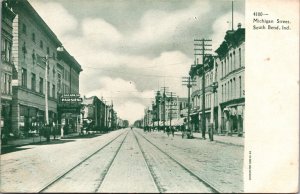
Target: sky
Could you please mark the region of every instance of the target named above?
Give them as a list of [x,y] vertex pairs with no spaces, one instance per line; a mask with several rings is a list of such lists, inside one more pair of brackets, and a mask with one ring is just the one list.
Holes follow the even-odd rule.
[[[127,120],[131,123],[143,117],[145,108],[149,107],[154,99],[155,91],[164,86],[170,91],[181,97],[187,97],[187,88],[182,85],[182,77],[187,77],[191,65],[194,61],[194,40],[203,38],[212,39],[212,50],[217,49],[224,39],[226,31],[231,29],[231,0],[29,0],[30,3],[52,30],[63,44],[66,49],[80,64],[83,70],[80,75],[80,94],[87,97],[94,96],[103,97],[108,104],[112,103],[119,117]],[[234,30],[240,22],[244,27],[245,4],[244,0],[234,0]]]

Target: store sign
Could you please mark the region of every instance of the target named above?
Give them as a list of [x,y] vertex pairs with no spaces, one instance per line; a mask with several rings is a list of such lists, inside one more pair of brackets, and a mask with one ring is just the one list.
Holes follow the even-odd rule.
[[80,97],[80,94],[63,94],[62,98],[63,97]]
[[61,100],[61,102],[82,102],[82,98],[74,98],[66,97],[62,97]]
[[60,101],[62,103],[79,103],[77,102],[81,103],[82,101],[82,97],[81,99],[80,94],[65,94],[61,96]]

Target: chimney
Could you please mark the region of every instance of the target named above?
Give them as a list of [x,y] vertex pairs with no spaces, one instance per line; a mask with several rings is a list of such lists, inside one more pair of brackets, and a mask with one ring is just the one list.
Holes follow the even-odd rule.
[[238,23],[238,29],[240,29],[242,25],[241,23]]

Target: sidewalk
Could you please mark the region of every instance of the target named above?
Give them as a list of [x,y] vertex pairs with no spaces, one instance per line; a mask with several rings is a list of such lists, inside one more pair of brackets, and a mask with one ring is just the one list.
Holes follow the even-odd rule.
[[[22,146],[30,144],[38,144],[42,142],[46,142],[46,138],[43,136],[38,136],[36,137],[30,137],[21,139],[9,140],[7,144],[5,145],[1,145],[1,151],[4,148],[6,148]],[[77,133],[67,134],[69,135],[64,135],[64,137],[62,139],[69,137],[77,136],[79,135],[78,131]],[[61,136],[57,134],[55,139],[57,140],[61,139]],[[52,134],[50,137],[50,141],[54,140],[54,136]]]
[[[213,138],[215,142],[231,145],[239,146],[244,147],[244,137],[232,136],[225,136],[214,134]],[[194,132],[193,134],[194,138],[198,139],[202,139],[202,135],[199,133]],[[175,132],[175,135],[180,135],[181,137],[182,133],[180,132]],[[209,136],[207,133],[206,135],[206,141],[211,141],[209,140]]]

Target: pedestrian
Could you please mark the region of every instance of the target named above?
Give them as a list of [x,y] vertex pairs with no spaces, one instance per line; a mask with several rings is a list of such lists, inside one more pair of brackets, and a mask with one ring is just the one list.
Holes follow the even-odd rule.
[[171,127],[172,136],[174,137],[175,128],[173,127]]
[[56,138],[56,126],[54,121],[53,121],[52,126],[54,141]]

